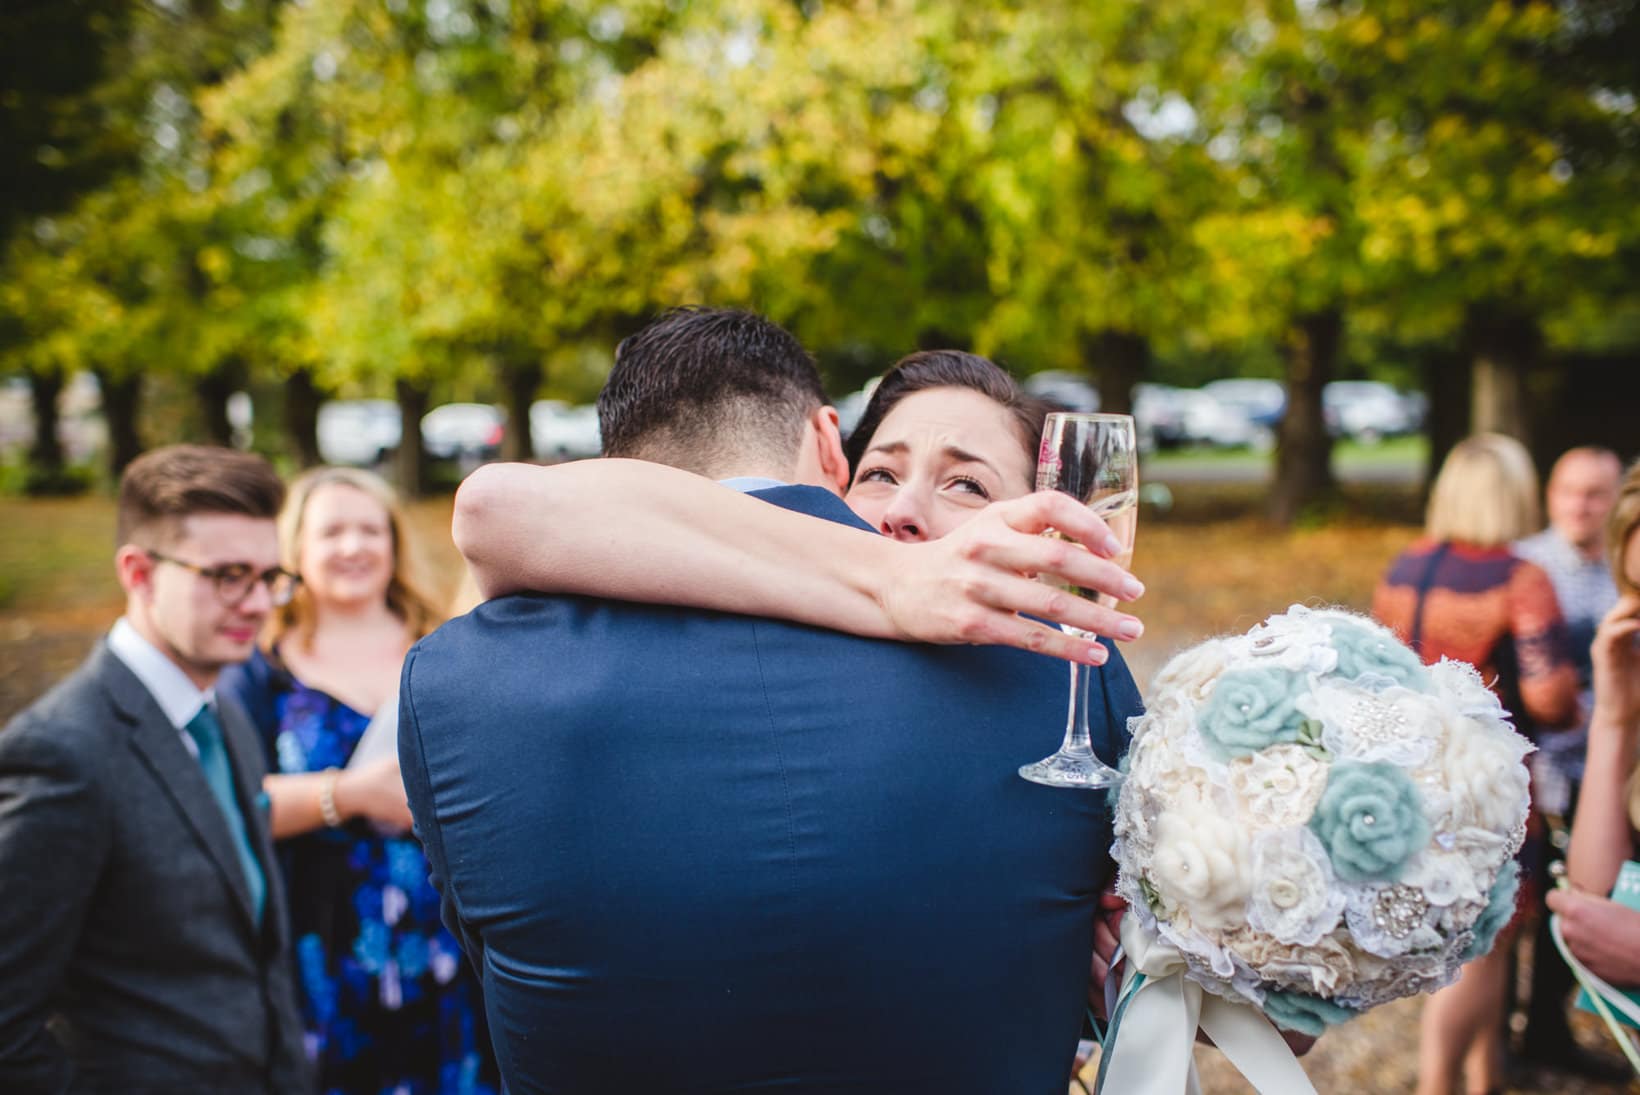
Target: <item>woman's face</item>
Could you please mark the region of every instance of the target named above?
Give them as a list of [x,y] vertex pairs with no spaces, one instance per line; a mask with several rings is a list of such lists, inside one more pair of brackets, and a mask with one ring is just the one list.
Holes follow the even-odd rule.
[[883,419],[864,452],[846,501],[861,517],[885,534],[905,541],[942,538],[990,502],[1020,496],[1031,491],[1033,462],[1016,435],[1012,413],[984,395],[966,388],[942,387],[918,392],[901,399]]
[[378,602],[384,599],[393,573],[394,560],[390,518],[384,506],[365,491],[344,483],[329,483],[316,488],[309,496],[303,516],[300,540],[300,572],[304,585],[317,602],[339,605]]
[[1631,588],[1640,589],[1640,527],[1629,534],[1621,555],[1621,569]]

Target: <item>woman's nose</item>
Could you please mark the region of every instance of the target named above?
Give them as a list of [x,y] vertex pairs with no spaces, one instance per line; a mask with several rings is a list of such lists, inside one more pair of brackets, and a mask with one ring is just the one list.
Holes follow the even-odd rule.
[[896,493],[889,507],[885,510],[881,525],[883,534],[902,541],[922,541],[928,539],[928,524],[925,512],[911,492],[902,489]]

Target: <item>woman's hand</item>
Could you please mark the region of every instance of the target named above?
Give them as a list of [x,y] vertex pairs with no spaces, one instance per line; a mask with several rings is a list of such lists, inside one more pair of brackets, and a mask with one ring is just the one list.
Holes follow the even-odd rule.
[[1626,988],[1640,986],[1640,910],[1634,910],[1605,898],[1574,889],[1557,889],[1549,892],[1546,899],[1549,907],[1560,916],[1562,934],[1567,946],[1590,970],[1613,986]]
[[[1044,491],[991,505],[943,539],[902,545],[879,593],[883,608],[903,636],[923,642],[1009,645],[1075,661],[1102,664],[1109,654],[1099,643],[1024,617],[1033,616],[1112,638],[1130,641],[1144,632],[1138,618],[1037,579],[1041,575],[1078,588],[1105,593],[1127,602],[1142,596],[1145,586],[1111,559],[1122,549],[1106,524],[1088,508],[1062,492]],[[1068,539],[1041,535],[1052,529]]]
[[334,799],[337,811],[344,819],[365,818],[380,826],[406,832],[413,824],[397,758],[389,757],[354,769],[344,769],[338,774],[334,788]]
[[1632,737],[1640,728],[1640,646],[1636,643],[1640,634],[1640,594],[1624,594],[1602,620],[1591,648],[1595,708],[1591,721],[1591,733],[1616,731]]

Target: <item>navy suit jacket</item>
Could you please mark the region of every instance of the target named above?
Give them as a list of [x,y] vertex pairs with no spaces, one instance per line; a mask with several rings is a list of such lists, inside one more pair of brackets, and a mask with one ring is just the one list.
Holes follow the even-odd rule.
[[[1110,830],[1104,794],[1031,785],[1015,772],[1060,744],[1068,685],[1065,663],[1013,650],[874,641],[766,619],[562,596],[523,595],[497,599],[442,627],[411,650],[402,677],[400,753],[412,810],[449,920],[480,972],[502,1072],[510,1091],[600,1093],[658,1088],[681,1092],[1063,1093],[1083,1012],[1096,899],[1109,869]],[[1116,657],[1094,678],[1095,747],[1113,763],[1140,701],[1125,666]],[[814,488],[776,488],[761,497],[820,517],[859,524],[836,497]]]

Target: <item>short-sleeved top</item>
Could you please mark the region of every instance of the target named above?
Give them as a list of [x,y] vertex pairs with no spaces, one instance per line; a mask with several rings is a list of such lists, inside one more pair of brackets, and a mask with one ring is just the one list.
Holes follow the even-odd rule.
[[1507,547],[1479,547],[1457,542],[1421,539],[1395,558],[1374,593],[1372,612],[1431,665],[1444,657],[1471,663],[1495,691],[1525,733],[1566,727],[1575,719],[1579,683],[1565,625],[1552,584],[1543,569],[1514,555]]

